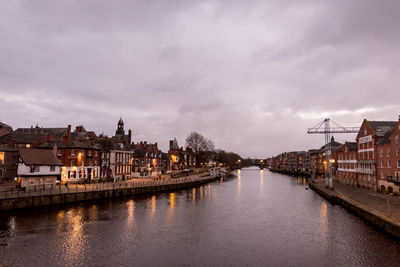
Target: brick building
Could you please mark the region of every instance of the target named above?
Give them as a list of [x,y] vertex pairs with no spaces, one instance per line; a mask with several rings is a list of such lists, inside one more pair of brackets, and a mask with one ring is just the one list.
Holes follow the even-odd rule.
[[400,134],[400,116],[398,122],[394,126],[389,136],[388,132],[377,144],[377,170],[378,190],[384,192],[400,194],[400,140],[399,142]]
[[57,158],[62,162],[61,177],[62,182],[76,182],[80,181],[85,182],[89,182],[95,179],[98,179],[100,175],[100,155],[101,149],[100,145],[96,144],[97,137],[95,133],[91,131],[86,131],[83,126],[77,126],[74,132],[71,132],[71,125],[68,125],[67,129],[64,133],[60,141],[44,143],[38,146],[38,148],[45,149],[53,149],[57,151]]
[[394,121],[369,121],[365,119],[362,124],[359,132],[356,138],[357,146],[357,159],[358,157],[357,170],[358,184],[362,187],[376,191],[379,188],[377,172],[382,172],[384,167],[379,167],[383,158],[381,158],[377,148],[386,149],[387,154],[388,142],[395,126],[398,122]]
[[5,186],[14,186],[16,185],[15,178],[17,177],[18,157],[18,150],[14,149],[15,148],[6,147],[2,145],[0,145],[0,185]]
[[357,142],[345,142],[337,151],[337,175],[335,176],[336,180],[342,183],[354,186],[358,185],[356,168],[357,169]]
[[151,175],[155,176],[161,174],[163,169],[162,162],[162,153],[158,146],[157,142],[153,144],[142,141],[137,143],[133,143],[131,146],[134,152],[134,162],[135,172],[139,172],[143,176]]

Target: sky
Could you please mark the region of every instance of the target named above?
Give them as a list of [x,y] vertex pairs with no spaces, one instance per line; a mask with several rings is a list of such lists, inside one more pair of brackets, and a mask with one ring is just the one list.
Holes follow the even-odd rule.
[[[112,136],[122,113],[126,129],[132,129],[134,142],[142,141],[157,142],[162,150],[168,150],[169,140],[177,137],[180,146],[184,146],[186,136],[194,130],[212,140],[217,148],[236,152],[245,157],[269,157],[285,151],[304,150],[321,147],[325,140],[323,135],[307,135],[307,128],[312,127],[328,117],[344,126],[360,126],[364,118],[371,120],[397,120],[400,113],[400,0],[375,1],[367,0],[266,0],[260,1],[210,0],[121,0],[105,1],[101,0],[25,1],[0,1],[0,120],[14,128],[35,126],[60,127],[84,125],[86,129]],[[338,142],[354,141],[355,134],[334,136]]]

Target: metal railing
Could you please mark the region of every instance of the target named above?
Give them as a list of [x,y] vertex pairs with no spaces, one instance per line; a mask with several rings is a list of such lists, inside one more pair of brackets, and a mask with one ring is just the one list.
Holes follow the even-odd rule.
[[133,188],[140,188],[157,186],[177,184],[181,184],[191,182],[206,180],[212,178],[210,175],[206,176],[199,174],[191,176],[172,179],[166,178],[160,179],[156,179],[149,181],[137,181],[131,180],[120,182],[116,182],[80,185],[76,184],[71,184],[67,186],[61,185],[48,189],[38,188],[29,188],[24,191],[14,189],[6,191],[0,191],[0,199],[6,199],[35,196],[44,196],[74,193],[93,192],[111,190]]

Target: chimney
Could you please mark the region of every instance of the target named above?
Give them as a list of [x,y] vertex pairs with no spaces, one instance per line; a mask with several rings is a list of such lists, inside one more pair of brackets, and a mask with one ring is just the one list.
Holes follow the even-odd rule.
[[57,151],[57,146],[58,145],[54,144],[53,149],[53,154],[56,159],[58,154]]

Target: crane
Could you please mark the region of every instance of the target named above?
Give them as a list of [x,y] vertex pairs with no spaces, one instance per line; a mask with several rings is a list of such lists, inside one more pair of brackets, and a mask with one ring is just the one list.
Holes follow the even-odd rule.
[[325,171],[325,183],[326,187],[333,188],[332,173],[330,165],[331,157],[331,133],[359,133],[359,127],[345,127],[339,124],[328,118],[327,118],[315,126],[307,129],[307,134],[325,134],[325,155],[327,167]]

